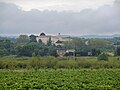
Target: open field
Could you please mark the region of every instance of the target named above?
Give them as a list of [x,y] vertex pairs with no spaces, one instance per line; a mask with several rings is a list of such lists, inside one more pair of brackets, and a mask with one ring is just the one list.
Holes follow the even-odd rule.
[[38,89],[45,90],[84,90],[82,89],[87,90],[120,90],[120,69],[92,69],[94,70],[88,69],[56,69],[58,70],[50,69],[41,69],[37,70],[0,70],[0,86],[1,90],[34,90]]
[[120,90],[120,61],[119,59],[120,57],[109,57],[109,60],[107,61],[100,61],[95,57],[82,57],[76,58],[74,61],[72,58],[68,60],[68,58],[63,58],[57,57],[57,58],[49,56],[47,57],[1,57],[0,60],[0,90],[41,90],[88,90]]

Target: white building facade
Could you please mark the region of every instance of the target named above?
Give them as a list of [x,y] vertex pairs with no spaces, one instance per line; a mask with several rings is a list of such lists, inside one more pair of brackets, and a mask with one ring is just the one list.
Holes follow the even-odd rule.
[[40,40],[45,44],[47,45],[47,43],[50,39],[51,41],[51,43],[57,45],[55,46],[59,45],[62,45],[63,40],[64,41],[68,41],[68,39],[64,38],[63,39],[59,32],[58,36],[57,34],[56,36],[46,35],[43,33],[41,33],[40,36],[37,36],[36,39],[38,43]]

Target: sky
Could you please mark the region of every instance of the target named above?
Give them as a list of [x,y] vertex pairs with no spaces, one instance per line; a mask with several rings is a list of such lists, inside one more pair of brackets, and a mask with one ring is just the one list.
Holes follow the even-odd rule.
[[75,11],[75,12],[83,10],[81,9],[90,8],[95,9],[97,8],[104,5],[109,5],[113,4],[113,1],[115,0],[0,0],[1,2],[12,3],[13,3],[21,7],[23,10],[28,11],[32,9],[36,9],[43,10],[48,9],[46,10],[50,10],[65,11],[63,10],[67,11],[65,10],[70,11]]
[[104,35],[113,34],[120,34],[120,0],[0,0],[0,34],[39,34],[42,32],[49,34],[55,34],[60,33],[65,35],[69,34],[70,35],[81,35],[106,34]]

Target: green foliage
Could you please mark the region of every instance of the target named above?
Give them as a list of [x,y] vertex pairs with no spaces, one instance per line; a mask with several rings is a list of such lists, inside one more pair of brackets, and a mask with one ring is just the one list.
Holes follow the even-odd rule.
[[99,52],[101,51],[94,48],[91,50],[91,52],[92,56],[96,56],[100,55],[101,52]]
[[[57,56],[56,47],[52,45],[51,38],[49,38],[49,40],[47,44],[47,46],[41,42],[36,42],[36,36],[32,35],[31,34],[28,39],[28,36],[24,35],[20,35],[18,39],[17,37],[17,44],[15,50],[16,50],[16,54],[19,56],[26,56],[31,57],[34,52],[36,56],[50,56],[48,55],[53,56]],[[29,39],[30,37],[30,41],[29,43]]]
[[7,39],[2,39],[4,40],[0,40],[0,56],[4,56],[12,54],[14,54],[15,50],[14,49],[14,45],[11,41]]
[[29,38],[28,35],[21,35],[17,38],[16,43],[18,44],[22,44],[23,45],[28,43],[29,42]]
[[119,56],[120,56],[120,46],[118,47],[116,47],[116,55]]
[[56,70],[50,69],[42,69],[40,70],[22,70],[6,71],[0,70],[0,89],[3,90],[16,90],[14,89],[23,90],[119,90],[120,88],[120,70],[103,70],[105,69],[99,70],[90,70],[66,69],[62,70],[60,69]]
[[36,55],[37,55],[40,48],[40,45],[37,43],[29,43],[31,44],[27,44],[23,46],[20,46],[16,47],[17,55],[20,56],[27,56],[31,57],[34,52]]
[[57,53],[57,48],[55,46],[51,46],[49,47],[48,56],[53,56],[57,57],[58,56]]
[[37,55],[34,53],[32,53],[32,57],[35,57]]
[[29,38],[30,38],[30,42],[38,42],[36,40],[36,36],[34,35],[30,35]]
[[[112,43],[114,43],[114,39],[116,39],[117,38],[109,39],[95,39],[91,38],[93,39],[75,38],[69,38],[69,41],[65,42],[63,42],[63,46],[58,46],[52,45],[51,37],[50,36],[49,41],[48,41],[46,46],[41,40],[38,42],[36,42],[36,36],[34,35],[30,35],[29,37],[26,35],[21,35],[16,39],[16,43],[14,42],[13,44],[13,40],[5,38],[0,38],[0,56],[19,55],[17,56],[27,56],[31,57],[34,52],[36,56],[58,56],[56,50],[61,49],[75,49],[75,54],[77,57],[82,56],[97,56],[102,52],[113,52],[117,53],[114,55],[120,55],[119,52],[119,47],[115,50],[114,44],[113,46]],[[72,53],[67,53],[66,56],[72,55]],[[118,37],[117,41],[119,39]]]
[[84,39],[74,38],[72,38],[72,40],[65,42],[64,43],[64,47],[67,49],[71,49],[80,48],[81,46],[85,46],[85,42]]
[[[111,41],[107,39],[100,39],[96,38],[88,39],[79,38],[81,39],[77,38],[73,38],[73,39],[67,42],[64,42],[64,47],[67,49],[76,49],[76,55],[79,56],[97,56],[102,52],[114,52],[114,46],[113,46]],[[90,55],[87,53],[92,53]]]
[[48,46],[51,46],[52,44],[51,37],[49,37],[49,39],[47,43]]
[[7,53],[5,49],[0,49],[0,57],[7,55]]
[[109,60],[110,61],[102,62],[99,60],[98,60],[94,57],[84,57],[73,59],[75,58],[69,57],[55,57],[51,56],[37,57],[38,56],[30,57],[20,57],[10,56],[12,57],[8,56],[10,57],[1,57],[0,60],[0,69],[24,69],[22,68],[30,69],[35,68],[39,69],[46,68],[57,68],[55,69],[65,68],[67,69],[72,68],[70,69],[74,68],[78,69],[83,68],[91,68],[95,69],[106,68],[110,69],[112,68],[116,68],[120,69],[120,60],[118,58],[120,57],[110,57]]
[[104,53],[103,53],[98,56],[98,60],[103,60],[108,61],[108,55]]
[[38,42],[39,43],[43,44],[42,40],[40,38]]
[[94,39],[90,39],[89,42],[90,45],[99,46],[108,46],[109,41],[106,39],[100,39],[96,38],[98,39],[95,38]]

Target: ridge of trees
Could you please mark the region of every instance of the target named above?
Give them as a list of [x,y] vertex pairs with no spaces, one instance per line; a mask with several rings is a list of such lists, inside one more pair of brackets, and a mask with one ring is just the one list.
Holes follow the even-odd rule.
[[51,40],[50,38],[48,42],[46,46],[45,44],[41,42],[43,41],[37,42],[36,40],[36,36],[34,35],[29,35],[31,36],[25,35],[20,35],[17,39],[13,40],[14,39],[10,40],[9,38],[4,38],[0,37],[0,56],[16,55],[17,56],[25,56],[32,57],[33,53],[36,56],[58,56],[56,51],[58,50],[56,49],[75,49],[75,56],[97,56],[101,54],[103,52],[111,52],[116,53],[114,54],[120,56],[120,45],[119,47],[120,38],[104,39],[99,39],[95,38],[89,39],[79,38],[81,39],[77,38],[73,38],[72,41],[67,42],[63,42],[64,44],[64,46],[60,47],[58,47],[54,45],[51,44]]

